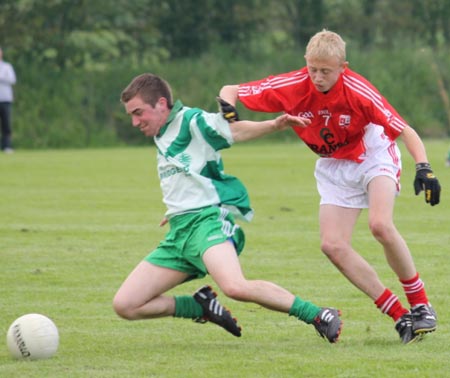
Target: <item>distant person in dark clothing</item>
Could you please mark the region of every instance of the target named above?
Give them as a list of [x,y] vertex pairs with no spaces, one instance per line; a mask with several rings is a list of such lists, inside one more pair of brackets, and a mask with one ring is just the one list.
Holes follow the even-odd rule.
[[11,114],[13,99],[13,86],[16,82],[16,76],[13,67],[10,63],[3,61],[3,52],[0,46],[0,113],[1,135],[1,150],[6,153],[13,153],[11,138],[12,131],[11,128]]

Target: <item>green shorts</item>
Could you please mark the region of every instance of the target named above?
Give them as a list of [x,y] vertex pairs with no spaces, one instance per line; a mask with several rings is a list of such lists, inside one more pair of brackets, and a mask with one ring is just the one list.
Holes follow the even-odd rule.
[[156,265],[186,273],[190,276],[188,280],[205,277],[208,273],[202,259],[203,255],[208,248],[226,241],[231,240],[234,244],[238,255],[242,252],[245,242],[245,235],[242,229],[234,223],[234,217],[226,208],[213,206],[202,209],[197,212],[184,214],[176,216],[170,219],[170,230],[166,235],[164,240],[160,242],[157,248],[148,255],[144,260]]

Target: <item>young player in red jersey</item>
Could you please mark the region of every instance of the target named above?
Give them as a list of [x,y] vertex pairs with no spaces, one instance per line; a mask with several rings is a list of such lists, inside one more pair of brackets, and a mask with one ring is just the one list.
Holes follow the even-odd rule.
[[[440,202],[440,184],[431,169],[422,140],[370,82],[347,67],[345,43],[339,35],[331,31],[323,30],[311,38],[306,49],[306,68],[238,85],[225,85],[220,92],[222,114],[229,120],[239,119],[235,106],[237,100],[252,111],[267,112],[282,112],[310,119],[311,123],[305,127],[295,126],[294,131],[319,157],[315,170],[318,191],[321,197],[319,215],[321,246],[322,251],[350,282],[371,298],[379,309],[393,319],[402,342],[406,344],[420,339],[423,334],[436,330],[436,314],[429,302],[409,249],[393,222],[394,200],[400,189],[401,157],[395,140],[400,136],[416,164],[415,193],[425,190],[425,200],[433,206]],[[369,227],[376,240],[382,245],[389,265],[398,277],[404,290],[411,309],[406,309],[395,294],[383,285],[373,267],[353,249],[351,238],[358,217],[364,207],[369,209]]]

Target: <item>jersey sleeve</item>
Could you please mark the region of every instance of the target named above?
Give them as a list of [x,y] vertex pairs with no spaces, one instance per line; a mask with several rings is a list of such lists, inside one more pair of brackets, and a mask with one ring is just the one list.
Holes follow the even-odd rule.
[[204,140],[216,151],[230,147],[234,142],[229,124],[223,117],[221,113],[214,113],[202,112],[197,115],[195,119],[195,123]]
[[291,107],[291,103],[295,100],[298,95],[298,86],[307,79],[307,74],[302,71],[295,71],[287,73],[269,77],[260,80],[239,84],[238,97],[244,106],[253,111],[277,113],[285,111]]
[[358,100],[362,105],[363,110],[368,121],[380,125],[384,128],[386,135],[392,140],[396,139],[408,124],[399,114],[391,104],[381,95],[376,87],[371,84],[368,80],[352,71],[348,70],[349,74],[345,75],[344,78],[345,85],[353,92],[353,97],[358,99]]
[[383,99],[384,101],[385,111],[388,121],[388,126],[385,130],[387,135],[393,139],[396,139],[400,135],[403,130],[408,124],[399,114],[391,104],[384,98]]
[[408,124],[399,114],[391,104],[383,97],[381,97],[380,102],[370,102],[368,107],[366,108],[369,114],[369,120],[374,123],[383,126],[385,133],[391,140],[395,140],[399,136],[403,130]]

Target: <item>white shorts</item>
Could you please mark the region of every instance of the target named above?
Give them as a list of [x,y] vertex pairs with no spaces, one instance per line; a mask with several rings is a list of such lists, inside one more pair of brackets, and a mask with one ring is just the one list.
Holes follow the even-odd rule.
[[392,178],[395,182],[397,186],[397,195],[400,191],[401,157],[399,148],[395,143],[391,143],[387,148],[383,148],[365,156],[365,160],[361,163],[357,163],[349,160],[336,159],[332,158],[321,158],[316,162],[315,175],[317,182],[317,188],[321,197],[320,204],[329,204],[351,208],[368,208],[368,194],[367,190],[369,182],[374,178],[378,176],[387,176]]

